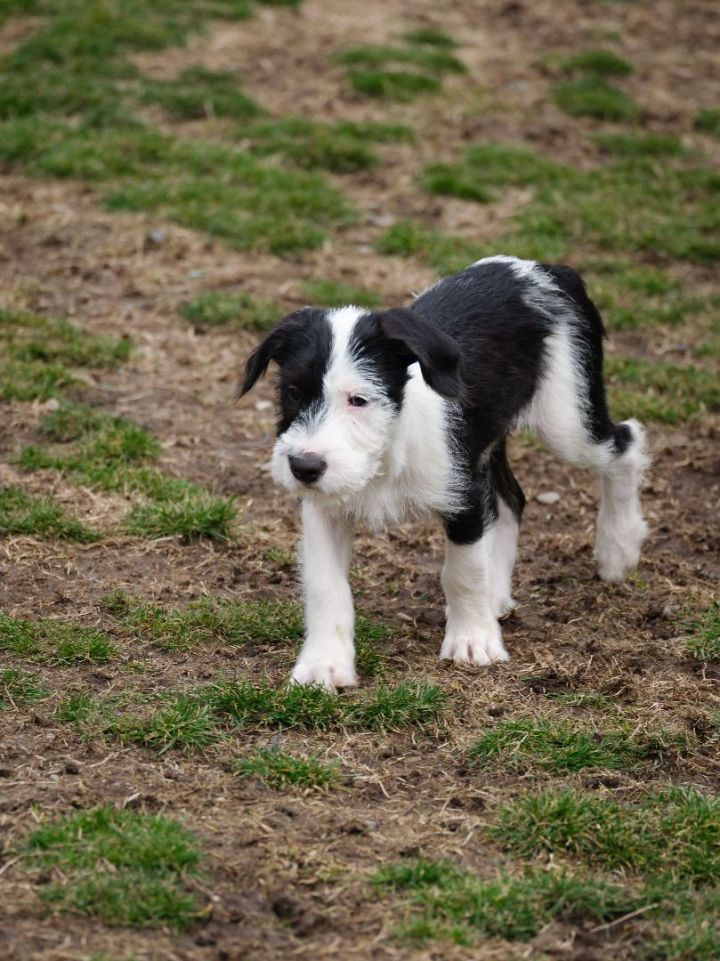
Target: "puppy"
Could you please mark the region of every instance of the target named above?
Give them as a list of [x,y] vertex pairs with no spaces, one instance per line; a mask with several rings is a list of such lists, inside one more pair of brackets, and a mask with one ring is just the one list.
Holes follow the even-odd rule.
[[272,460],[273,479],[302,498],[302,575],[305,599],[306,638],[291,677],[295,682],[335,689],[356,685],[353,603],[348,578],[353,530],[359,522],[376,529],[418,513],[438,514],[446,533],[446,552],[441,578],[447,602],[447,624],[439,658],[480,665],[508,659],[498,621],[514,607],[511,580],[525,498],[506,457],[506,438],[515,428],[531,428],[561,460],[599,473],[602,489],[594,553],[602,579],[621,582],[636,565],[646,532],[638,495],[642,474],[648,464],[643,427],[635,420],[614,424],[608,413],[602,373],[603,323],[578,274],[570,268],[497,255],[478,262],[422,292],[408,309],[373,311],[353,306],[336,309],[303,308],[284,318],[248,359],[239,395],[247,393],[274,360],[279,366],[279,420]]

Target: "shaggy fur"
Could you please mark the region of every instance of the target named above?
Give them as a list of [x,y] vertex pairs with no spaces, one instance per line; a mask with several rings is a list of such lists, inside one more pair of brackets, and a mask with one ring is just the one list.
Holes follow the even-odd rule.
[[646,530],[639,503],[640,478],[648,463],[643,429],[636,420],[613,424],[607,409],[602,372],[603,323],[579,276],[570,268],[499,256],[480,261],[427,289],[408,308],[374,312],[352,306],[331,310],[305,308],[285,317],[248,360],[240,393],[247,393],[273,360],[279,365],[279,424],[272,460],[274,480],[302,498],[303,538],[301,552],[306,611],[306,639],[292,676],[298,683],[319,683],[330,689],[354,685],[353,605],[348,579],[353,527],[360,522],[377,529],[416,513],[431,512],[441,517],[448,538],[442,581],[447,601],[447,626],[439,657],[483,665],[507,659],[498,621],[515,606],[510,585],[525,498],[506,458],[506,436],[519,426],[534,430],[557,457],[600,474],[602,493],[595,552],[601,578],[619,582],[636,566]]

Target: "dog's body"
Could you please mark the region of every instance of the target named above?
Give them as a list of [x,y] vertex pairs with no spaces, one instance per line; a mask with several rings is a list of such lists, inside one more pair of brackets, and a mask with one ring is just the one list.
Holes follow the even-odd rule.
[[635,567],[646,531],[637,491],[647,462],[642,427],[635,421],[613,424],[607,410],[602,373],[602,322],[578,275],[570,268],[498,256],[484,260],[422,292],[409,309],[372,312],[355,307],[326,310],[305,308],[284,319],[249,359],[241,394],[250,389],[273,359],[280,365],[280,419],[273,457],[273,477],[303,497],[302,565],[306,607],[306,640],[292,675],[298,683],[319,683],[331,689],[355,684],[352,599],[348,579],[353,525],[359,520],[377,528],[413,513],[432,511],[442,518],[448,538],[442,581],[447,601],[447,628],[439,657],[482,665],[506,659],[498,619],[512,609],[511,580],[524,497],[506,459],[506,436],[518,426],[533,429],[553,452],[571,464],[596,470],[603,481],[595,553],[603,579],[621,581]]

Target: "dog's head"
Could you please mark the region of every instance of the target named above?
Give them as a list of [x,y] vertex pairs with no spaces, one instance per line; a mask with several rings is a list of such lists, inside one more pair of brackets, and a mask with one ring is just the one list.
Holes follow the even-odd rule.
[[272,360],[279,364],[279,421],[272,462],[274,479],[292,491],[311,491],[341,499],[358,493],[383,470],[384,456],[390,447],[403,406],[410,367],[418,363],[426,386],[445,398],[455,400],[460,393],[459,352],[454,341],[416,313],[401,309],[373,312],[350,306],[332,310],[304,308],[283,319],[248,359],[238,394],[242,397],[266,371]]

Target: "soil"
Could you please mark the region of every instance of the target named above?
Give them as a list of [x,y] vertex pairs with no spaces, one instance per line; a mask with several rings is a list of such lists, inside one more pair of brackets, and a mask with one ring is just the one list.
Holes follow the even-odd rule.
[[[479,670],[441,665],[436,659],[442,636],[441,530],[432,522],[406,523],[381,536],[359,535],[352,578],[361,611],[391,626],[392,638],[380,645],[390,682],[417,679],[438,684],[452,696],[446,722],[425,733],[357,734],[246,733],[204,753],[165,755],[88,740],[51,720],[44,706],[1,714],[0,827],[8,851],[37,820],[106,801],[178,817],[197,831],[206,851],[207,874],[197,887],[209,908],[207,921],[188,934],[108,929],[89,919],[43,915],[35,893],[43,877],[9,858],[2,864],[4,957],[11,961],[78,961],[101,955],[108,959],[211,961],[294,958],[504,959],[518,956],[617,961],[635,956],[621,926],[601,932],[555,923],[519,951],[500,941],[467,948],[437,942],[418,948],[394,941],[391,930],[403,919],[397,901],[377,895],[366,879],[379,865],[409,854],[448,859],[490,877],[501,858],[481,830],[495,804],[546,778],[470,772],[462,765],[463,750],[497,718],[547,712],[547,691],[601,691],[639,721],[698,733],[698,746],[682,761],[642,775],[612,774],[612,789],[631,792],[646,776],[717,788],[720,775],[717,756],[701,737],[717,699],[717,668],[703,667],[682,651],[683,612],[706,607],[716,593],[720,572],[718,419],[706,414],[676,429],[650,425],[653,464],[643,496],[652,531],[638,574],[621,587],[604,584],[596,577],[591,553],[597,493],[593,477],[562,465],[527,440],[514,439],[510,456],[528,498],[515,581],[519,608],[504,624],[510,664]],[[242,517],[237,544],[147,542],[112,532],[128,505],[122,497],[101,495],[45,473],[21,476],[26,490],[53,494],[73,515],[108,532],[97,544],[77,545],[16,536],[0,538],[0,607],[15,616],[67,616],[107,628],[99,601],[116,588],[173,605],[203,596],[291,598],[297,592],[295,567],[266,559],[268,549],[293,550],[298,535],[297,506],[270,485],[267,467],[273,436],[272,383],[266,382],[238,406],[232,401],[237,371],[257,338],[192,327],[177,314],[178,305],[208,288],[244,291],[278,304],[278,316],[303,303],[303,282],[325,276],[377,291],[388,305],[401,303],[434,278],[422,263],[377,256],[371,244],[391,219],[411,215],[441,229],[484,240],[499,236],[523,195],[516,193],[489,207],[428,197],[415,183],[423,162],[455,157],[464,143],[483,139],[529,141],[570,163],[587,164],[590,122],[569,120],[547,99],[547,55],[602,45],[602,34],[618,33],[613,46],[637,66],[626,87],[645,106],[647,126],[696,142],[691,123],[699,108],[716,106],[720,28],[711,2],[606,3],[449,0],[440,8],[429,0],[365,0],[361,7],[338,0],[306,0],[297,12],[268,6],[238,25],[218,24],[183,47],[136,58],[145,71],[163,78],[194,64],[238,71],[247,93],[273,113],[322,119],[399,120],[417,129],[418,145],[383,145],[378,168],[335,180],[361,210],[360,223],[335,232],[324,248],[289,260],[231,251],[211,239],[143,216],[103,213],[93,190],[73,183],[35,181],[9,173],[0,178],[0,263],[5,303],[74,319],[92,332],[131,336],[134,348],[129,364],[114,372],[89,373],[77,396],[146,426],[163,442],[162,467],[236,497]],[[458,36],[469,74],[444,81],[444,95],[401,106],[365,101],[351,93],[328,53],[355,43],[379,43],[426,24]],[[149,654],[138,641],[110,665],[38,669],[43,682],[55,692],[79,687],[101,694],[128,686],[150,690],[196,683],[225,670],[281,683],[290,669],[287,652],[266,644],[245,652],[224,648],[151,655],[142,674],[131,666]],[[347,777],[339,793],[279,794],[232,776],[232,758],[270,742],[340,761]],[[0,483],[20,477],[11,457],[36,438],[41,405],[3,405],[0,414]],[[609,349],[658,358],[695,336],[693,330],[613,336]],[[708,267],[675,267],[687,285],[713,283]],[[217,120],[176,126],[186,135],[211,135]],[[552,782],[598,786],[589,774]],[[559,491],[559,502],[543,506],[536,494]],[[148,231],[160,229],[161,243],[148,243]]]

